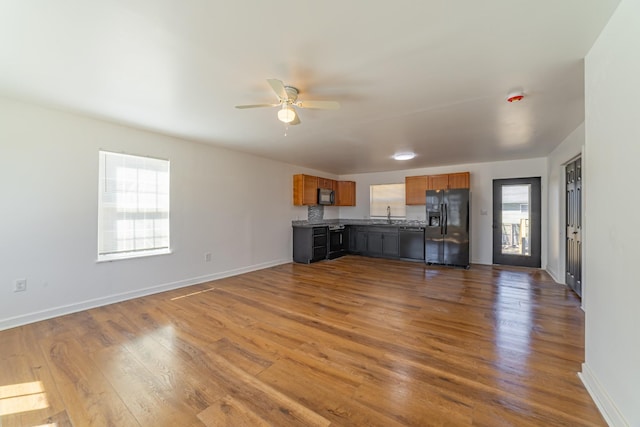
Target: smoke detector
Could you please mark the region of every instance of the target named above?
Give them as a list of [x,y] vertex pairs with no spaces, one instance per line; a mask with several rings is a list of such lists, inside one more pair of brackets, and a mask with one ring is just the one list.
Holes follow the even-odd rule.
[[506,100],[511,103],[521,101],[524,97],[524,93],[520,90],[509,93]]

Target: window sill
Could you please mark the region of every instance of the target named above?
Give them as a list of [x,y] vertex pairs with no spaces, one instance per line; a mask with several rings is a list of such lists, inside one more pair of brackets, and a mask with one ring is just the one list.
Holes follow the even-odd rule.
[[167,255],[173,252],[169,249],[163,249],[161,250],[157,250],[136,252],[132,252],[117,254],[99,255],[95,263],[100,263],[132,259],[143,258],[162,255]]

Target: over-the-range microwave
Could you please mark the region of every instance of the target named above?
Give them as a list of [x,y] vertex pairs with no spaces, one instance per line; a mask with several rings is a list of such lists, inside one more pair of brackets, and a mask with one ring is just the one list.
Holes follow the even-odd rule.
[[329,189],[318,188],[318,204],[321,205],[333,205],[335,200],[335,194],[333,190]]

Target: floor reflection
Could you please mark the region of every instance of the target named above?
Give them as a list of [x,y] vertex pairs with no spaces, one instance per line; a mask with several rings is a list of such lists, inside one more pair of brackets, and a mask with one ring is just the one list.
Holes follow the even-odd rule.
[[[532,304],[532,285],[528,273],[523,273],[500,271],[496,283],[497,292],[494,303],[495,323],[495,348],[497,356],[497,363],[501,369],[511,371],[515,368],[521,372],[528,371],[528,361],[531,351],[531,335],[533,327]],[[520,286],[514,288],[514,282],[518,282]]]

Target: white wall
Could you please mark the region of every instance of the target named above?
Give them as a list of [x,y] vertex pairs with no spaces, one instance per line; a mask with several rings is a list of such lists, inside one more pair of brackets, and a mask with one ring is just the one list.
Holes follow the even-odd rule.
[[[547,158],[548,182],[548,217],[547,240],[548,244],[547,261],[547,270],[557,283],[565,283],[565,250],[566,244],[565,233],[566,217],[565,164],[582,154],[585,138],[585,126],[581,123]],[[582,237],[583,248],[586,244],[586,231]],[[583,274],[583,288],[587,279]]]
[[[292,174],[301,172],[319,175],[323,173],[188,141],[134,129],[76,115],[0,98],[0,197],[2,208],[0,227],[0,329],[127,298],[291,261],[292,255],[291,219],[307,219],[307,207],[292,207]],[[171,245],[173,253],[169,255],[96,264],[97,240],[97,174],[99,149],[165,158],[171,160]],[[28,279],[27,292],[13,293],[13,282],[21,278]],[[213,262],[204,262],[205,252],[212,252]]]
[[638,267],[640,263],[640,194],[638,187],[640,148],[640,86],[638,80],[640,73],[640,2],[636,0],[622,0],[616,11],[585,59],[586,110],[585,119],[586,138],[585,151],[586,228],[588,232],[585,263],[588,282],[585,301],[586,321],[585,339],[586,349],[582,377],[593,396],[606,413],[611,425],[640,426],[640,334],[637,329],[640,322],[640,280]]
[[[471,175],[471,262],[481,264],[492,264],[492,218],[493,212],[492,203],[493,179],[500,179],[524,177],[541,177],[542,190],[541,201],[542,216],[541,223],[542,230],[546,230],[547,212],[547,163],[545,158],[499,162],[465,164],[449,166],[363,174],[345,175],[340,176],[340,180],[351,180],[356,181],[356,207],[340,207],[340,218],[369,218],[369,186],[373,184],[404,183],[405,176],[426,175],[469,171]],[[407,219],[425,219],[426,213],[424,206],[407,206]],[[546,266],[547,252],[546,233],[542,233],[542,266]]]

